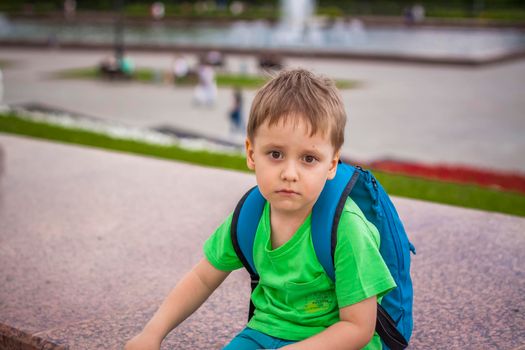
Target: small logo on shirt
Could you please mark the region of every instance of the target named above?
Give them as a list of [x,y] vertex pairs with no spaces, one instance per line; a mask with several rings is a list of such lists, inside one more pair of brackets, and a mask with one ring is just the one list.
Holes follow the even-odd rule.
[[310,294],[304,298],[304,305],[302,308],[304,313],[316,313],[330,310],[333,306],[334,299],[332,293],[328,291],[324,292],[317,292]]

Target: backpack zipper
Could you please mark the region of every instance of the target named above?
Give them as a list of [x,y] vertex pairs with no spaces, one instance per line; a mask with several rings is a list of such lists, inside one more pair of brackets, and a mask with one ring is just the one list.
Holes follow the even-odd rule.
[[[404,254],[403,250],[401,253],[402,257],[400,260],[400,256],[399,252],[398,247],[402,247],[402,244],[398,236],[399,235],[393,234],[393,239],[396,241],[394,245],[394,248],[396,252],[396,256],[398,261],[398,265],[402,269],[404,269]],[[391,233],[392,231],[392,224],[396,230],[397,232],[397,226],[393,217],[389,211],[388,215],[387,212],[388,210],[383,210],[387,224],[389,227]],[[390,207],[389,203],[384,199],[382,199],[383,209],[385,209],[385,205],[386,206]]]
[[[404,285],[407,280],[407,274],[404,273],[405,266],[404,265],[405,255],[406,255],[402,245],[400,239],[397,235],[393,235],[397,243],[394,246],[398,263],[399,269],[399,279]],[[389,211],[387,219],[388,224],[391,229],[393,224],[397,230],[398,226]],[[403,328],[407,329],[408,325],[405,323],[407,322],[404,318],[405,309],[401,306],[401,319],[403,319]],[[404,295],[403,290],[400,286],[397,286],[401,302],[403,303],[405,299]],[[382,199],[383,207],[386,206],[390,207],[391,205],[386,199]],[[399,253],[398,246],[400,247],[401,251],[401,256]],[[386,215],[386,210],[384,210],[384,211]],[[389,222],[392,221],[392,224]]]

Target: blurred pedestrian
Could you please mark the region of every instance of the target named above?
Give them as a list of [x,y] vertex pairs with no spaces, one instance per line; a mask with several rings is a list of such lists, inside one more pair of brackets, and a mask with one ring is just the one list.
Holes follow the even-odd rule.
[[2,71],[0,68],[0,111],[5,109],[6,107],[5,105],[4,107],[3,98],[4,93],[3,76]]
[[425,9],[423,5],[421,4],[414,4],[412,7],[412,17],[414,21],[416,23],[424,21],[425,17]]
[[165,6],[163,2],[161,2],[157,1],[152,4],[150,8],[150,13],[153,19],[158,20],[162,19],[165,15]]
[[3,98],[3,76],[1,68],[0,70],[0,105],[2,104]]
[[72,20],[75,18],[76,12],[76,6],[77,8],[76,0],[64,0],[63,7],[64,13],[64,17],[68,20]]
[[173,79],[175,83],[175,84],[184,80],[187,76],[189,72],[189,66],[188,62],[185,57],[177,55],[174,58],[172,65],[172,69]]
[[214,50],[210,51],[206,54],[206,60],[208,64],[216,68],[221,68],[224,64],[224,59],[222,53],[218,51]]
[[118,75],[119,71],[118,63],[116,58],[112,55],[108,55],[103,58],[99,65],[99,70],[100,74],[104,77],[108,77],[112,79],[116,77]]
[[237,87],[234,89],[233,98],[233,106],[229,114],[230,120],[230,132],[233,138],[236,134],[244,135],[244,124],[242,111],[243,103],[243,97],[241,89]]
[[213,68],[209,65],[205,63],[201,63],[198,69],[198,84],[195,89],[194,94],[194,102],[199,105],[205,105],[210,107],[214,105],[217,95],[217,86],[215,78],[215,73]]
[[131,78],[133,76],[135,69],[135,65],[132,59],[128,56],[124,55],[125,56],[122,56],[118,63],[119,63],[119,69],[123,76],[127,78]]

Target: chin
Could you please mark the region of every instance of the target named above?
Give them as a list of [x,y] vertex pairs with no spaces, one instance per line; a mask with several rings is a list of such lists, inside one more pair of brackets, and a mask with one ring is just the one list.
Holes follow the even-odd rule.
[[272,207],[275,209],[283,211],[292,212],[297,211],[303,209],[304,206],[298,203],[292,201],[286,200],[278,200],[271,202]]

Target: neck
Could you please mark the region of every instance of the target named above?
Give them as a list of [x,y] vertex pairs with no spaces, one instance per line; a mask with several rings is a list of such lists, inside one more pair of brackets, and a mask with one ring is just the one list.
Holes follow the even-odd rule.
[[274,249],[282,245],[288,241],[294,234],[306,219],[310,213],[312,209],[302,211],[298,213],[296,212],[291,213],[283,211],[275,210],[274,211],[270,205],[270,220],[271,228],[272,246]]

